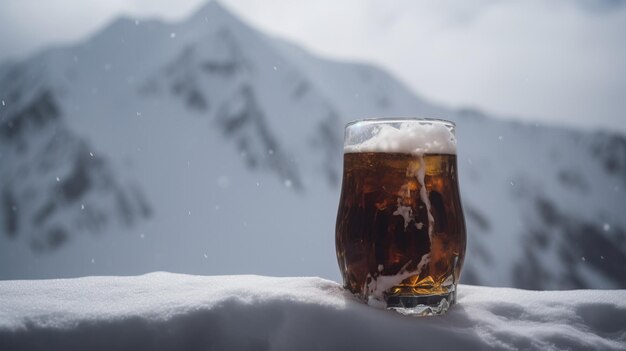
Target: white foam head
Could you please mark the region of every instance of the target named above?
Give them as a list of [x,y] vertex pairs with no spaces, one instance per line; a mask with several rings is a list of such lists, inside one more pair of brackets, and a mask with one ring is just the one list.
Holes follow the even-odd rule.
[[[423,155],[427,153],[432,154],[456,154],[456,138],[454,132],[454,125],[449,122],[433,120],[434,121],[425,120],[386,122],[381,120],[380,122],[374,121],[360,121],[348,126],[348,130],[344,147],[344,153],[384,152],[391,153],[403,153]],[[350,137],[348,133],[353,133],[355,137]]]

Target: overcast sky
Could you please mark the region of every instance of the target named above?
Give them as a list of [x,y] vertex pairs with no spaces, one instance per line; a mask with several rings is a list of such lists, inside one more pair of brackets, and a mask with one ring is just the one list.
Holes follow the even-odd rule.
[[[622,0],[529,0],[521,1],[485,0],[439,0],[425,1],[403,0],[380,1],[366,0],[318,0],[312,1],[274,0],[223,0],[222,3],[253,25],[271,33],[294,40],[317,53],[332,57],[373,62],[385,67],[423,97],[452,106],[471,106],[513,117],[556,124],[626,131],[626,6]],[[0,62],[9,58],[19,59],[49,45],[79,40],[99,29],[116,16],[123,13],[142,18],[156,16],[171,20],[180,20],[205,1],[199,0],[111,0],[103,1],[67,0],[0,0]]]

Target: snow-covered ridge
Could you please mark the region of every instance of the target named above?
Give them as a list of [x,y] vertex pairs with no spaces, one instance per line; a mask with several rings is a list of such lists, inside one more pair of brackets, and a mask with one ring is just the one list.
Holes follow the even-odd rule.
[[459,304],[442,317],[413,318],[369,307],[358,302],[335,282],[313,277],[281,278],[245,275],[235,276],[196,276],[165,273],[154,273],[135,277],[89,277],[65,280],[17,281],[0,281],[0,350],[134,349],[167,350],[182,349],[275,350],[392,349],[397,350],[414,349],[416,345],[446,349],[477,349],[584,350],[588,349],[623,350],[626,339],[626,290],[590,290],[543,292],[459,285]]

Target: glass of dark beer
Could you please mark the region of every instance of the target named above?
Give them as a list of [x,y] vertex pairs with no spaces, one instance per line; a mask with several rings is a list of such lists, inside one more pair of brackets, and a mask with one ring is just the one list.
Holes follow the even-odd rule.
[[443,119],[367,119],[349,123],[345,130],[343,182],[336,225],[336,252],[345,287],[366,303],[411,315],[437,315],[445,313],[456,301],[457,284],[463,263],[466,245],[466,232],[459,192],[456,151],[455,124]]

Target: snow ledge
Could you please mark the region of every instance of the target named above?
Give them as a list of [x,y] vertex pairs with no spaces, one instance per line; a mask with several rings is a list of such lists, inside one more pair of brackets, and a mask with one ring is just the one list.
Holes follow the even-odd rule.
[[278,278],[247,275],[233,276],[194,276],[159,272],[135,277],[90,277],[71,279],[23,281],[0,281],[0,350],[79,349],[102,350],[169,350],[192,349],[251,350],[414,349],[418,346],[448,349],[575,349],[626,350],[626,290],[533,291],[460,285],[458,291],[459,303],[443,317],[411,318],[361,304],[334,282],[318,278]]

